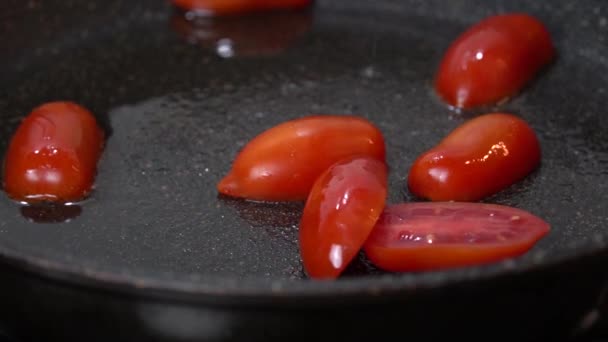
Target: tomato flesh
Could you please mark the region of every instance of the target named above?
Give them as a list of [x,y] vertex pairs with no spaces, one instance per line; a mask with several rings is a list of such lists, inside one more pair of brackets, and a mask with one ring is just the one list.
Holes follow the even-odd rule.
[[104,145],[104,133],[91,112],[79,105],[71,102],[51,102],[35,108],[20,124],[10,142],[4,162],[4,188],[8,196],[15,200],[31,203],[38,202],[75,202],[81,200],[91,192],[96,173],[96,166]]
[[545,26],[537,19],[527,14],[513,13],[488,17],[471,27],[457,38],[450,46],[443,57],[436,74],[435,89],[439,96],[450,105],[460,108],[468,108],[494,104],[513,95],[535,76],[539,70],[554,59],[555,51],[550,34]]
[[394,272],[425,271],[486,264],[520,256],[528,251],[542,238],[549,233],[550,225],[538,217],[521,209],[493,204],[462,202],[420,202],[396,204],[386,207],[365,244],[364,251],[373,264],[382,269]]
[[295,9],[299,9],[307,7],[311,4],[312,0],[172,0],[172,3],[177,7],[187,11],[193,11],[213,15],[225,15],[238,14],[259,11]]
[[419,156],[412,165],[408,177],[408,186],[410,191],[418,197],[434,201],[477,201],[496,193],[521,180],[539,166],[541,158],[540,144],[534,131],[524,120],[512,114],[504,113],[489,113],[468,121],[456,128],[437,145]]
[[368,157],[355,157],[341,160],[326,170],[316,181],[305,206],[300,224],[299,239],[301,255],[305,270],[312,279],[336,279],[358,253],[384,208],[387,192],[387,168],[384,162]]
[[366,155],[382,161],[385,161],[385,147],[383,135],[373,124],[364,118],[348,115],[313,115],[284,122],[267,130],[250,141],[237,155],[229,172],[217,185],[219,193],[229,196],[262,201],[298,201],[306,199],[316,179],[330,166],[340,160],[355,155]]

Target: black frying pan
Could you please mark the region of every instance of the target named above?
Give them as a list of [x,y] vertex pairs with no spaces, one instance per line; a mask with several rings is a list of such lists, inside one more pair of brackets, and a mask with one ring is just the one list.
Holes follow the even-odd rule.
[[[1,145],[3,152],[21,117],[43,102],[62,99],[77,101],[94,111],[109,133],[93,196],[78,207],[43,211],[19,206],[3,196],[0,201],[0,329],[23,340],[75,339],[85,341],[156,340],[256,340],[334,337],[378,338],[395,332],[403,339],[455,337],[526,340],[581,336],[604,315],[608,277],[608,126],[605,112],[608,105],[608,5],[602,1],[364,1],[344,0],[318,1],[312,11],[205,24],[193,32],[164,1],[15,1],[0,3]],[[550,27],[560,58],[515,98],[495,110],[518,113],[538,131],[543,150],[542,167],[525,180],[485,201],[521,207],[549,221],[553,231],[532,250],[520,258],[485,266],[416,274],[386,274],[372,267],[362,254],[337,282],[316,282],[305,279],[298,253],[297,230],[302,204],[263,204],[218,197],[214,184],[227,172],[237,151],[252,137],[282,121],[312,113],[355,113],[371,119],[385,133],[390,167],[390,203],[415,200],[405,189],[406,172],[413,159],[474,113],[454,114],[435,98],[430,83],[438,61],[449,44],[464,28],[487,15],[518,9],[536,15]]]

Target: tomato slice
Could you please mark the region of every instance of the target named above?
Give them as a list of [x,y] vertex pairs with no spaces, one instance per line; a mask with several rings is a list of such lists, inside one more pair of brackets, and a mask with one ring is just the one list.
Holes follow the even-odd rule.
[[340,160],[355,155],[367,155],[379,160],[385,161],[385,147],[383,135],[372,123],[363,118],[350,115],[313,115],[284,122],[265,131],[250,141],[237,155],[229,172],[217,185],[219,193],[229,196],[262,201],[300,201],[306,199],[316,179],[330,166]]
[[305,270],[310,277],[316,279],[336,279],[358,253],[384,208],[387,192],[387,167],[383,162],[369,157],[359,156],[341,160],[326,170],[316,181],[304,209],[300,225],[299,235],[300,251]]
[[91,192],[96,173],[96,167],[104,145],[104,132],[98,125],[92,113],[80,105],[70,102],[50,102],[37,107],[23,120],[11,140],[4,161],[4,188],[8,196],[16,200],[30,203],[41,202],[75,202],[81,200]]
[[435,81],[435,89],[439,96],[450,105],[460,108],[468,108],[497,103],[513,95],[535,76],[539,70],[554,59],[555,51],[550,34],[545,26],[537,19],[527,14],[519,13],[511,13],[488,17],[472,26],[458,37],[450,46],[443,57],[438,69]]
[[408,186],[410,191],[418,197],[435,201],[477,201],[500,191],[524,178],[539,166],[541,159],[541,151],[540,144],[533,129],[522,119],[512,114],[504,113],[489,113],[468,121],[456,128],[434,147],[420,155],[411,166],[408,176]]
[[519,256],[525,253],[550,231],[550,225],[540,218],[522,209],[493,204],[462,202],[420,202],[396,204],[386,207],[365,244],[364,250],[368,258],[378,267],[387,271],[397,272],[434,270],[485,264]]
[[313,2],[310,0],[171,0],[176,7],[186,11],[195,11],[201,13],[212,15],[228,15],[245,13],[257,11],[279,10],[290,9],[299,9],[307,7]]

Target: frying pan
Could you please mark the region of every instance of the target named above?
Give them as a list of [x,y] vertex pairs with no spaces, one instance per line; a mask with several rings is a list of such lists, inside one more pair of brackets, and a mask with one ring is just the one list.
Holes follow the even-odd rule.
[[[608,4],[602,1],[492,1],[346,0],[318,1],[309,12],[266,14],[255,19],[207,20],[192,28],[164,1],[136,0],[75,1],[53,0],[27,2],[6,0],[0,4],[1,146],[3,152],[20,119],[34,107],[49,100],[73,100],[91,109],[108,133],[107,145],[99,165],[95,191],[89,199],[76,206],[46,210],[21,206],[2,195],[0,204],[0,329],[20,340],[161,341],[382,338],[392,334],[412,340],[461,337],[519,341],[582,337],[604,317],[608,284],[608,125],[604,109],[608,107]],[[312,113],[358,114],[372,120],[385,134],[390,168],[389,203],[417,200],[406,190],[407,169],[416,157],[465,120],[480,113],[451,111],[434,96],[430,83],[439,60],[450,42],[467,26],[490,14],[521,10],[540,17],[550,29],[559,53],[558,59],[519,94],[500,106],[483,110],[514,112],[528,121],[538,133],[543,151],[542,166],[526,179],[484,201],[520,207],[548,220],[553,230],[524,256],[488,265],[420,273],[392,274],[379,271],[360,255],[337,281],[311,281],[303,273],[297,245],[297,229],[303,203],[255,203],[218,196],[214,184],[227,172],[236,153],[250,138],[283,121]]]

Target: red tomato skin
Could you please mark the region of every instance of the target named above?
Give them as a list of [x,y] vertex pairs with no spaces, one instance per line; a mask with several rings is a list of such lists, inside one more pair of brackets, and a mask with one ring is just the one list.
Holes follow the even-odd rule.
[[173,5],[185,11],[195,11],[211,15],[218,16],[238,14],[260,11],[295,9],[300,9],[305,8],[311,5],[312,0],[172,0]]
[[99,127],[93,114],[78,104],[66,101],[58,101],[44,104],[34,109],[21,123],[10,141],[4,161],[4,173],[3,186],[8,196],[12,199],[28,203],[43,202],[76,202],[83,199],[91,192],[96,173],[96,166],[104,145],[104,131]]
[[411,193],[421,198],[433,201],[477,201],[494,194],[523,179],[540,165],[541,157],[541,147],[534,130],[523,120],[512,114],[504,113],[490,113],[469,120],[452,131],[436,146],[419,156],[411,166],[408,176],[408,187]]
[[385,163],[369,157],[356,156],[339,161],[324,172],[316,181],[309,197],[306,202],[299,228],[299,239],[300,251],[305,271],[312,279],[334,279],[338,277],[360,250],[385,206],[387,191],[387,168]]
[[237,155],[229,172],[217,185],[219,193],[229,196],[261,201],[302,201],[306,199],[316,179],[330,166],[340,160],[355,155],[366,155],[382,161],[385,161],[385,144],[382,132],[369,121],[361,117],[349,115],[312,115],[281,123],[265,131],[250,141]]
[[449,47],[440,63],[435,79],[435,89],[438,95],[451,106],[464,109],[495,104],[512,96],[523,88],[538,72],[542,68],[554,59],[555,49],[549,31],[539,20],[527,14],[514,13],[492,16],[487,18],[472,26],[458,37]]
[[397,204],[386,207],[365,244],[363,248],[367,256],[374,265],[383,270],[393,272],[428,271],[488,264],[520,256],[527,252],[541,239],[550,232],[550,224],[526,211],[516,208],[492,204],[464,202],[419,202]]

